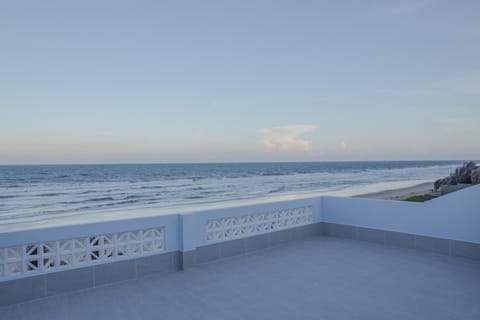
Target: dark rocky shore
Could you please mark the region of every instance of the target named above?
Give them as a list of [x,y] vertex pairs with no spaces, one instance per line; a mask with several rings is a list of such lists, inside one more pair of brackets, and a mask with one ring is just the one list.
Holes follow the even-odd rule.
[[441,195],[445,194],[462,189],[466,187],[480,183],[480,167],[477,166],[475,162],[471,161],[466,162],[447,177],[438,180],[434,182],[434,186],[433,191]]
[[393,190],[387,190],[374,193],[360,195],[356,197],[390,200],[401,200],[417,202],[423,202],[476,184],[480,184],[480,168],[474,161],[469,161],[457,168],[447,177],[439,179],[432,183],[423,183],[415,186]]
[[480,184],[480,167],[473,161],[469,161],[464,163],[461,167],[456,168],[449,176],[441,179],[436,180],[433,185],[433,189],[428,193],[416,195],[403,199],[409,201],[422,202],[453,192],[457,191],[476,184]]

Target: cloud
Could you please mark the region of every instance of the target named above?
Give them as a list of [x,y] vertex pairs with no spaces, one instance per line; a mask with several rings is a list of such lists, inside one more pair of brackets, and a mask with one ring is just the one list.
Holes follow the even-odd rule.
[[297,151],[301,151],[305,152],[310,151],[311,147],[310,141],[299,138],[300,135],[311,132],[317,128],[313,125],[287,125],[285,126],[280,126],[269,128],[264,128],[259,130],[260,136],[260,142],[263,147],[268,150]]

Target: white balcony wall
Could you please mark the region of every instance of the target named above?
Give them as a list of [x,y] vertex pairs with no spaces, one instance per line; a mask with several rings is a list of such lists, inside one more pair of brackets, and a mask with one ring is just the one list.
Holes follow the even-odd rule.
[[428,236],[446,239],[480,243],[480,184],[423,203],[356,198],[328,197],[322,197],[321,205],[322,221],[332,223],[349,225]]

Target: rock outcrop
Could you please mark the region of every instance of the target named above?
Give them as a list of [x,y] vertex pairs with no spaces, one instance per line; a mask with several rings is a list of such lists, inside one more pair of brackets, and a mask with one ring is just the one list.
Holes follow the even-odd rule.
[[480,184],[480,167],[475,169],[474,169],[471,174],[471,183],[474,184]]
[[467,187],[471,186],[471,184],[458,184],[454,185],[444,185],[440,186],[438,192],[441,194],[439,195],[444,195],[452,192],[460,190]]
[[444,194],[458,190],[471,185],[480,183],[480,168],[472,161],[468,161],[470,162],[465,162],[462,166],[458,168],[448,177],[435,181],[434,186],[434,191]]

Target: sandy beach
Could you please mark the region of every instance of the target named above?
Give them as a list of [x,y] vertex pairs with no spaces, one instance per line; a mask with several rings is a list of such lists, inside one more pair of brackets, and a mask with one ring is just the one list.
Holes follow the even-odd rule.
[[418,195],[423,195],[432,191],[433,186],[433,182],[429,182],[423,183],[409,187],[389,190],[380,191],[378,192],[359,195],[355,196],[356,197],[377,199],[392,200],[403,200],[410,197]]

